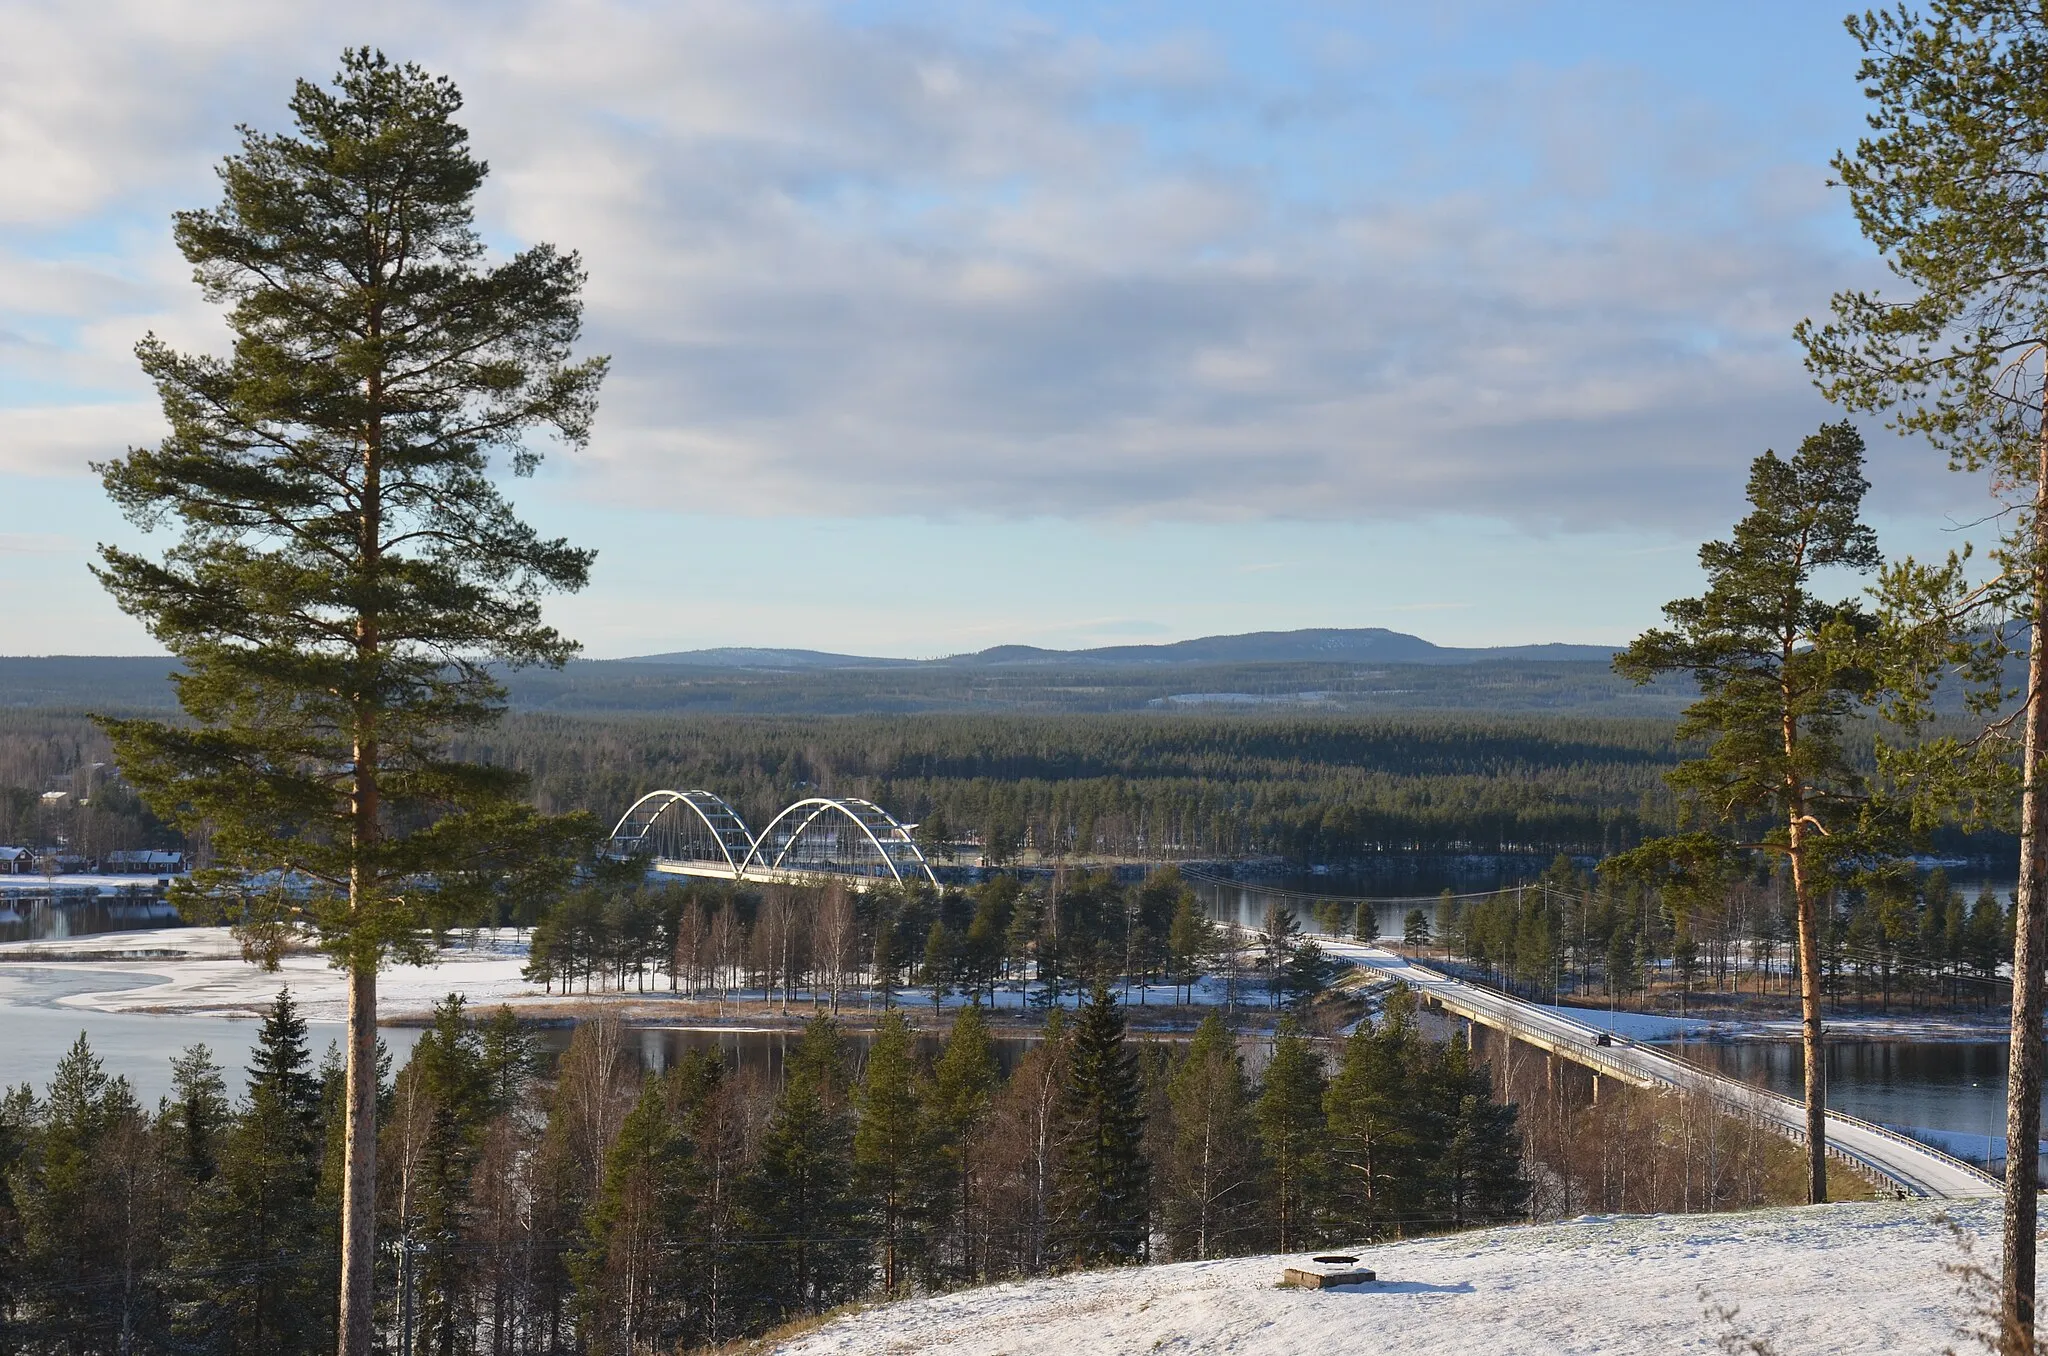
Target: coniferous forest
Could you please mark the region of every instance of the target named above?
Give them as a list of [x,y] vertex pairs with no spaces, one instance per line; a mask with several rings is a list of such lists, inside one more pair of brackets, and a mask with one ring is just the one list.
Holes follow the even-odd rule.
[[[962,842],[1011,841],[1038,852],[1140,858],[1273,854],[1307,860],[1345,860],[1388,852],[1615,852],[1673,823],[1673,801],[1662,779],[1679,758],[1668,721],[1650,719],[1424,714],[1379,717],[1126,714],[1083,716],[724,717],[514,715],[461,741],[457,754],[526,773],[536,804],[547,811],[586,810],[608,825],[644,791],[665,787],[717,790],[758,829],[791,800],[816,793],[874,799],[906,822],[937,823]],[[31,708],[0,711],[0,841],[25,840],[66,826],[44,823],[37,794],[110,757],[108,745],[81,712]],[[123,823],[121,845],[167,836],[140,811]]]
[[[1460,1043],[1426,1040],[1401,1002],[1334,1045],[1283,1026],[1257,1075],[1219,1017],[1181,1043],[1133,1040],[1116,997],[1100,987],[1003,1071],[980,1006],[959,1007],[930,1055],[903,1010],[888,1012],[861,1051],[820,1011],[773,1077],[697,1052],[659,1073],[644,1073],[612,1016],[586,1021],[551,1065],[507,1009],[478,1020],[453,996],[379,1093],[380,1341],[403,1353],[619,1353],[713,1345],[865,1298],[1109,1262],[1197,1258],[1432,1232],[1523,1218],[1531,1203],[1516,1112]],[[173,1093],[151,1109],[104,1070],[82,1037],[42,1089],[14,1088],[0,1107],[0,1350],[21,1353],[300,1353],[333,1349],[341,1072],[333,1054],[318,1064],[288,995],[281,993],[263,1023],[243,1079],[201,1045],[176,1058]]]

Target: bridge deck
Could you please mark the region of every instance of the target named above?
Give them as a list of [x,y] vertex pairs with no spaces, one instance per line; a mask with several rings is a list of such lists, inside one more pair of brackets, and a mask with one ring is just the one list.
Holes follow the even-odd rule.
[[[1329,951],[1402,983],[1451,1012],[1635,1086],[1697,1092],[1712,1096],[1740,1114],[1755,1115],[1794,1140],[1804,1142],[1805,1111],[1802,1103],[1678,1059],[1666,1053],[1613,1035],[1602,1045],[1603,1032],[1546,1008],[1459,980],[1376,947],[1334,941]],[[1829,1154],[1859,1166],[1914,1196],[1949,1199],[1996,1195],[2002,1189],[1998,1179],[1965,1162],[1869,1122],[1830,1111],[1826,1121]]]

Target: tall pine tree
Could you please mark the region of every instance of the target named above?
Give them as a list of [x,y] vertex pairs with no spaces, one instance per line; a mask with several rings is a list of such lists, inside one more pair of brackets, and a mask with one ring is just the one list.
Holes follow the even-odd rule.
[[1682,715],[1676,735],[1705,748],[1670,774],[1669,781],[1712,821],[1739,835],[1756,818],[1770,827],[1761,839],[1731,839],[1705,831],[1656,840],[1612,863],[1613,869],[1670,876],[1717,875],[1731,852],[1761,850],[1777,855],[1789,867],[1797,918],[1804,1058],[1809,1201],[1826,1201],[1825,1094],[1818,913],[1830,885],[1829,860],[1847,853],[1845,834],[1858,820],[1864,782],[1845,743],[1844,719],[1864,709],[1874,693],[1867,645],[1871,620],[1853,600],[1828,600],[1815,593],[1815,576],[1873,571],[1881,561],[1874,532],[1861,521],[1864,445],[1847,421],[1818,429],[1786,460],[1767,450],[1751,464],[1747,493],[1750,509],[1725,542],[1707,542],[1698,553],[1708,583],[1703,595],[1666,604],[1667,627],[1646,631],[1613,661],[1618,672],[1641,683],[1669,673],[1689,673],[1701,693]]
[[[462,102],[452,83],[362,49],[348,53],[331,90],[301,81],[292,96],[293,135],[244,130],[241,151],[223,162],[219,207],[178,214],[174,236],[209,301],[224,305],[235,342],[229,358],[180,353],[152,335],[137,350],[172,430],[162,443],[100,466],[108,494],[138,524],[180,523],[183,537],[160,558],[104,547],[101,582],[181,663],[176,685],[186,721],[106,720],[123,771],[161,815],[191,829],[207,825],[220,869],[197,874],[190,889],[242,918],[266,919],[248,938],[273,956],[289,921],[311,925],[350,981],[341,1306],[344,1356],[369,1356],[373,1338],[376,975],[388,957],[421,958],[440,922],[482,917],[506,873],[559,865],[592,826],[542,818],[525,802],[519,773],[450,757],[451,735],[494,721],[504,698],[492,664],[561,664],[575,647],[542,621],[540,595],[585,584],[592,555],[540,536],[517,518],[492,479],[493,464],[526,475],[539,460],[527,434],[544,428],[573,446],[587,439],[603,361],[569,362],[579,327],[580,263],[542,244],[488,267],[471,209],[486,172],[454,118]],[[261,872],[312,885],[306,893],[252,892],[246,882]]]

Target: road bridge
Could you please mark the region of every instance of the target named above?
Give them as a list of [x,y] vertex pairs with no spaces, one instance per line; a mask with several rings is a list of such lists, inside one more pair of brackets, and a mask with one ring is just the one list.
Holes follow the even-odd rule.
[[[1597,1077],[1609,1077],[1637,1087],[1708,1095],[1737,1114],[1754,1116],[1796,1142],[1805,1143],[1805,1109],[1803,1103],[1679,1059],[1663,1051],[1603,1031],[1551,1009],[1455,978],[1379,947],[1325,940],[1328,951],[1408,987],[1430,1005],[1592,1070]],[[1917,1198],[1954,1199],[1998,1195],[2002,1188],[1999,1180],[1970,1164],[1873,1123],[1830,1110],[1827,1117],[1827,1150],[1830,1156]]]
[[666,874],[760,883],[846,879],[856,883],[909,883],[921,880],[936,888],[938,881],[908,828],[875,803],[854,797],[810,797],[798,800],[778,813],[758,835],[752,832],[735,809],[721,797],[707,790],[663,790],[648,792],[627,809],[614,828],[606,850],[616,860],[645,859],[651,870]]

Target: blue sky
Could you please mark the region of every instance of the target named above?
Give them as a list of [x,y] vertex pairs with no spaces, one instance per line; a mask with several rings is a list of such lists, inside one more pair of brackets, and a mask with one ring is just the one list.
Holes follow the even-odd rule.
[[[588,348],[614,360],[592,447],[554,460],[515,496],[540,526],[600,548],[592,587],[551,610],[598,657],[738,643],[928,656],[1006,642],[1081,645],[1303,626],[1387,626],[1458,644],[1624,640],[1696,583],[1693,549],[1733,520],[1747,461],[1767,445],[1787,450],[1830,413],[1811,389],[1788,332],[1839,289],[1883,276],[1827,180],[1826,159],[1861,130],[1855,51],[1836,4],[1001,4],[543,3],[302,6],[227,0],[200,4],[0,4],[0,172],[12,188],[0,205],[0,603],[11,653],[139,652],[151,646],[85,573],[93,542],[137,538],[105,505],[85,463],[154,436],[155,417],[128,350],[146,330],[201,349],[222,338],[168,242],[169,212],[207,203],[237,122],[279,129],[292,77],[325,78],[343,44],[368,41],[456,78],[477,149],[493,164],[481,221],[498,247],[547,240],[582,252],[589,267]],[[1891,550],[1943,550],[1985,506],[1985,488],[1870,424],[1874,516]]]

